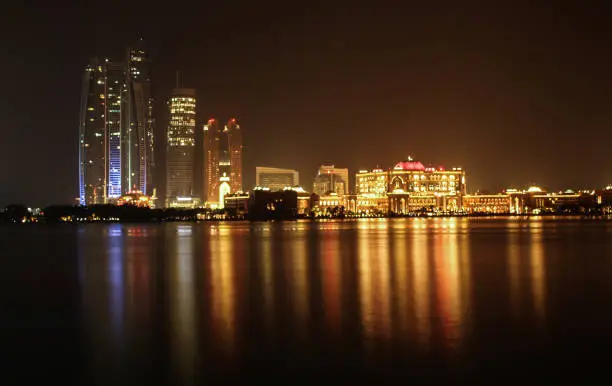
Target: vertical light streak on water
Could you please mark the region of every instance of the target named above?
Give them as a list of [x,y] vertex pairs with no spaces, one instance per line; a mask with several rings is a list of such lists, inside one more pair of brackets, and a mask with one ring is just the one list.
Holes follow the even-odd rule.
[[291,271],[290,272],[294,310],[298,331],[302,336],[306,335],[308,331],[309,313],[309,291],[308,276],[309,270],[306,240],[302,234],[295,233],[295,240],[289,245],[290,249],[286,257],[289,261],[288,267]]
[[374,248],[374,253],[372,265],[372,273],[373,295],[372,302],[376,308],[374,317],[376,328],[376,334],[381,337],[388,338],[391,336],[391,309],[390,305],[391,301],[391,285],[389,259],[390,260],[388,220],[379,225],[375,235],[375,243],[370,246]]
[[125,295],[124,272],[124,258],[123,254],[124,242],[123,230],[121,224],[111,224],[109,227],[108,240],[109,244],[108,249],[108,282],[110,286],[110,291],[109,305],[111,325],[115,339],[119,348],[123,346],[124,324],[124,308]]
[[341,275],[340,249],[339,231],[328,231],[322,233],[322,239],[320,243],[321,269],[324,309],[326,322],[330,333],[333,334],[339,333],[341,320],[340,319],[341,305],[340,292],[342,276]]
[[520,275],[521,261],[520,240],[519,236],[520,228],[520,223],[513,222],[509,222],[506,231],[508,236],[507,243],[507,271],[510,294],[510,303],[512,311],[515,317],[521,317],[521,280]]
[[366,342],[374,335],[374,311],[372,287],[372,256],[371,252],[373,247],[371,240],[372,236],[371,231],[368,226],[368,220],[360,220],[358,227],[358,252],[357,263],[359,286],[359,293],[361,322],[364,338]]
[[440,219],[439,224],[440,233],[435,234],[434,257],[434,261],[436,273],[436,279],[439,310],[442,316],[443,330],[445,338],[445,342],[448,348],[455,348],[460,344],[463,323],[461,299],[461,286],[459,266],[459,255],[457,235],[453,229],[449,227],[448,219]]
[[412,222],[412,231],[414,239],[412,246],[413,278],[414,314],[416,322],[416,340],[421,349],[429,350],[431,332],[430,311],[430,300],[429,265],[427,245],[430,230],[427,227],[427,221],[423,219],[414,219]]
[[221,341],[221,348],[228,357],[232,356],[234,351],[236,320],[236,290],[234,280],[231,229],[225,226],[221,226],[217,235],[211,239],[211,255],[212,294],[213,314],[215,330]]
[[171,291],[170,304],[172,318],[173,344],[173,349],[176,368],[184,384],[189,384],[194,378],[196,369],[197,343],[195,316],[195,301],[194,296],[195,288],[194,277],[192,225],[177,225],[175,240],[176,249],[174,258],[171,264],[170,291]]
[[275,285],[274,274],[274,263],[272,254],[271,239],[269,228],[262,228],[262,233],[257,236],[260,238],[260,254],[261,260],[260,265],[261,269],[263,301],[263,310],[264,324],[269,333],[273,333],[275,329],[275,298],[274,300],[275,293],[274,289]]
[[405,232],[405,226],[409,223],[403,219],[401,228],[395,227],[393,234],[393,250],[392,257],[394,261],[395,293],[393,297],[395,301],[394,307],[398,315],[397,324],[397,329],[399,336],[407,339],[410,326],[410,317],[409,312],[412,306],[409,296],[411,289],[409,286],[410,281],[409,274],[409,263],[406,238],[410,236]]
[[546,305],[546,271],[543,238],[543,223],[541,219],[533,219],[529,221],[530,227],[530,259],[531,287],[533,304],[536,317],[540,323],[544,323],[546,316],[545,303]]

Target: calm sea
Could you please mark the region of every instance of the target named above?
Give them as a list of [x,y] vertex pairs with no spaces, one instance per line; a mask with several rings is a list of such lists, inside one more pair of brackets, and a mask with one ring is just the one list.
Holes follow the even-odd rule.
[[85,385],[305,384],[331,383],[342,384],[491,384],[542,381],[610,382],[607,372],[612,349],[612,222],[580,219],[470,219],[437,218],[431,219],[382,219],[322,222],[111,224],[1,227],[0,232],[0,354],[0,384],[24,384],[30,381]]

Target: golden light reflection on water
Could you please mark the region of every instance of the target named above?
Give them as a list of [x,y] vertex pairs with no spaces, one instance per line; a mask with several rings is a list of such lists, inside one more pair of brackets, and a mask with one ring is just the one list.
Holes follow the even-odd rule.
[[216,338],[220,340],[220,347],[228,356],[233,354],[235,341],[236,327],[236,291],[233,268],[233,248],[230,230],[226,224],[218,228],[218,232],[210,237],[210,264],[211,286],[212,326]]
[[185,380],[192,378],[196,367],[197,345],[194,292],[195,294],[194,263],[193,242],[192,235],[193,229],[192,225],[178,225],[176,228],[175,253],[171,254],[172,258],[169,265],[169,306],[170,310],[173,358],[178,372]]
[[461,336],[463,329],[463,323],[462,292],[459,256],[459,241],[456,233],[453,229],[448,227],[444,222],[441,226],[446,232],[434,235],[433,259],[435,268],[438,308],[442,318],[442,326],[445,342],[449,347],[454,348],[460,343]]
[[302,334],[308,331],[307,327],[309,312],[309,288],[308,283],[309,269],[306,240],[303,235],[296,234],[296,239],[290,245],[289,251],[285,257],[289,262],[284,266],[290,270],[288,273],[291,280],[292,303],[293,303],[297,327]]
[[339,232],[335,231],[333,232],[327,232],[323,234],[320,244],[321,268],[322,284],[325,318],[327,326],[332,333],[339,332],[341,321],[341,301],[340,294],[342,283],[341,261]]
[[530,265],[532,294],[534,309],[536,316],[540,322],[544,322],[546,315],[545,311],[546,295],[546,270],[544,258],[543,230],[541,221],[533,220],[530,223]]
[[269,234],[267,235],[262,235],[259,240],[261,263],[260,262],[261,272],[261,281],[263,297],[263,304],[262,306],[264,310],[263,315],[265,319],[265,326],[270,331],[274,331],[275,316],[274,318],[275,308],[274,289],[275,285],[274,278],[274,269],[272,252],[271,241]]
[[413,297],[415,325],[415,340],[422,349],[429,349],[431,333],[430,312],[430,285],[429,281],[430,273],[429,260],[427,246],[429,235],[427,231],[422,232],[418,231],[424,226],[422,219],[415,219],[412,221],[413,233],[413,238],[411,259],[413,266],[412,275],[413,289],[412,293]]
[[411,291],[410,286],[411,279],[409,277],[410,267],[408,255],[407,234],[405,230],[405,222],[402,221],[404,227],[394,227],[393,238],[393,249],[392,254],[395,280],[394,287],[395,309],[397,313],[398,317],[396,322],[397,330],[400,336],[407,337],[409,333],[411,324],[410,316],[409,312],[412,308],[411,300],[409,296]]
[[360,226],[358,236],[358,260],[359,286],[362,327],[366,338],[387,337],[391,336],[390,291],[389,250],[387,222],[377,224],[373,227]]
[[521,258],[519,227],[520,226],[509,222],[507,232],[508,232],[507,249],[507,271],[510,293],[510,302],[513,313],[520,317],[521,305],[521,280],[520,276]]

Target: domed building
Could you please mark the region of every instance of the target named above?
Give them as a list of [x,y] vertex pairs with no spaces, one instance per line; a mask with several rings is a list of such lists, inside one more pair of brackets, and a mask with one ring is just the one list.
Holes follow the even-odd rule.
[[419,211],[436,212],[456,212],[461,210],[462,206],[461,198],[466,194],[465,171],[461,168],[453,168],[448,170],[442,166],[426,166],[422,163],[409,157],[406,161],[397,162],[393,168],[385,170],[379,168],[369,171],[365,170],[357,173],[356,178],[356,188],[358,207],[375,209],[398,214],[414,213]]

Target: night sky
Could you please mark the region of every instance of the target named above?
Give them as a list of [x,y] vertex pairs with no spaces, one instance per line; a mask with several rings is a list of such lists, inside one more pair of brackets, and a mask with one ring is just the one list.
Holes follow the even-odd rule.
[[91,56],[123,59],[125,47],[143,35],[152,57],[158,134],[164,133],[166,122],[165,100],[175,81],[175,70],[183,71],[184,86],[198,89],[199,127],[212,116],[223,122],[236,115],[245,134],[245,186],[253,185],[255,165],[297,168],[303,185],[309,190],[319,162],[331,162],[352,172],[381,165],[387,168],[410,155],[428,164],[465,167],[469,191],[522,187],[535,183],[552,190],[568,187],[602,187],[612,182],[612,157],[608,154],[612,138],[612,44],[608,9],[589,6],[521,6],[516,2],[483,6],[451,1],[416,7],[397,2],[262,2],[220,1],[194,6],[187,2],[165,2],[162,9],[144,2],[140,9],[129,9],[125,2],[104,2],[88,9],[50,5],[9,6],[2,11],[0,65],[3,86],[0,92],[0,204],[21,203],[37,206],[53,203],[70,203],[77,194],[77,140],[82,69]]

